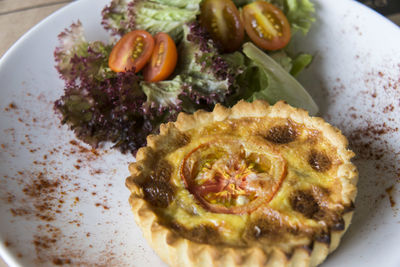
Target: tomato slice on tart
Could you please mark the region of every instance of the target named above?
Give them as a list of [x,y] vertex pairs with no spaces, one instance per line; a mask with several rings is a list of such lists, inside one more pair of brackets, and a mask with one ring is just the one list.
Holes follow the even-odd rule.
[[286,175],[286,162],[281,155],[271,148],[264,148],[263,151],[252,151],[252,148],[245,147],[239,142],[235,142],[226,139],[223,141],[216,141],[200,145],[187,154],[183,162],[181,169],[181,176],[187,188],[204,207],[209,210],[216,213],[239,214],[249,213],[257,209],[260,205],[270,202],[279,189],[282,182]]
[[282,11],[274,5],[265,1],[260,0],[243,6],[242,15],[246,32],[252,41],[259,47],[266,50],[277,50],[285,47],[289,43],[291,36],[290,24]]
[[151,34],[146,31],[142,30],[134,30],[124,35],[116,44],[113,48],[111,52],[109,57],[108,64],[111,69],[116,72],[124,72],[129,71],[134,69],[135,73],[139,72],[148,62],[152,54],[154,47],[154,40]]

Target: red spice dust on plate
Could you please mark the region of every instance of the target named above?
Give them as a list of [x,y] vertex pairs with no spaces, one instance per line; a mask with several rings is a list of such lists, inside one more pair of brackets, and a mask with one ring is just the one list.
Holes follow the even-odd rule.
[[[12,126],[2,130],[6,137],[2,139],[0,154],[8,168],[7,173],[3,170],[0,182],[0,203],[5,219],[22,231],[29,237],[27,242],[11,234],[6,235],[5,246],[10,248],[21,262],[28,264],[33,262],[39,265],[50,263],[57,265],[71,264],[76,265],[123,265],[120,259],[114,256],[117,250],[127,242],[126,234],[119,231],[121,218],[131,218],[129,207],[124,197],[128,197],[123,181],[128,172],[127,168],[116,169],[112,166],[126,166],[131,158],[113,150],[103,148],[97,150],[77,140],[62,127],[58,126],[57,117],[53,116],[49,119],[46,113],[32,111],[30,105],[18,104],[14,100],[4,108],[5,116],[13,121]],[[43,95],[29,95],[27,102],[38,103],[43,107],[50,107],[52,102]],[[120,240],[100,238],[100,245],[98,233],[102,231],[111,231]],[[51,142],[43,144],[48,133],[63,137]],[[144,248],[138,247],[136,251],[141,252]],[[129,259],[135,254],[125,257]]]

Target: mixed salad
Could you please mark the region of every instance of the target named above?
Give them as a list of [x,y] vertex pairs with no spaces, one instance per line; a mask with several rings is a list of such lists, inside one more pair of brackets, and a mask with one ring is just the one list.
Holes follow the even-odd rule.
[[191,113],[198,109],[212,110],[216,102],[230,107],[242,98],[248,101],[262,98],[272,104],[279,100],[284,100],[294,106],[306,109],[312,114],[317,113],[318,108],[310,96],[294,77],[313,60],[310,54],[293,52],[292,37],[299,32],[306,34],[314,20],[314,6],[309,0],[233,0],[113,0],[102,11],[102,25],[110,34],[110,43],[85,40],[83,27],[79,20],[59,35],[59,44],[54,53],[57,71],[65,82],[64,94],[55,103],[55,108],[62,116],[62,123],[68,124],[80,139],[95,147],[104,142],[112,142],[114,146],[124,152],[136,153],[138,149],[146,144],[146,136],[157,132],[160,124],[175,119],[180,111]]

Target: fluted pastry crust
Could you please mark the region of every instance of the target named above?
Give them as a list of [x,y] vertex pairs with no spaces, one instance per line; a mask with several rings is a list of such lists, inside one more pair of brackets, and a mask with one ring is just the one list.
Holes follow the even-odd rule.
[[[171,266],[317,266],[339,245],[341,237],[349,226],[353,213],[358,175],[356,167],[349,161],[355,154],[347,148],[347,140],[339,130],[317,117],[310,117],[306,111],[289,106],[281,101],[272,106],[263,101],[246,102],[242,101],[230,109],[217,104],[213,112],[198,111],[191,115],[180,113],[176,122],[161,125],[160,134],[147,136],[147,146],[137,151],[136,162],[129,165],[131,175],[125,182],[131,192],[130,201],[136,222],[141,228],[145,237],[161,258]],[[244,165],[240,173],[235,168],[235,174],[242,175],[240,184],[234,180],[231,191],[224,191],[224,199],[219,192],[221,181],[228,185],[229,178],[220,178],[218,163],[227,161]],[[242,156],[229,155],[225,157],[227,153],[237,153]],[[215,189],[207,191],[207,184]],[[210,157],[208,162],[203,161],[205,156]],[[198,182],[200,178],[209,180]]]

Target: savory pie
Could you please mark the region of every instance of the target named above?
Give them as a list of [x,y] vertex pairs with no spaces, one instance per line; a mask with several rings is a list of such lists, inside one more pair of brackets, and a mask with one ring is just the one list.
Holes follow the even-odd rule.
[[358,174],[356,168],[350,161],[355,154],[347,148],[347,141],[340,131],[320,118],[308,116],[306,111],[294,108],[281,101],[272,106],[260,100],[250,103],[242,101],[230,109],[217,105],[213,112],[198,111],[192,115],[181,113],[175,122],[161,125],[159,135],[149,135],[146,146],[138,151],[135,162],[129,166],[131,174],[126,183],[131,192],[130,202],[138,225],[142,228],[145,237],[164,261],[172,266],[317,266],[338,246],[341,237],[349,225],[353,214]]

